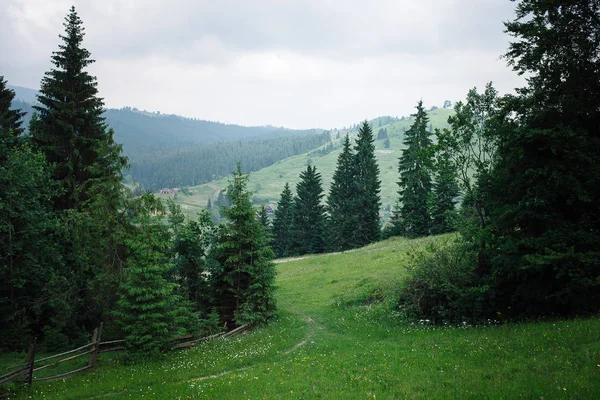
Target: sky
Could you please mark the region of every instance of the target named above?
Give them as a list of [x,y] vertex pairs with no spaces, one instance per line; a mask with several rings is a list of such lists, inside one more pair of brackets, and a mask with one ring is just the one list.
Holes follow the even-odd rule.
[[97,77],[99,91],[107,107],[118,108],[126,106],[208,120],[245,125],[271,125],[292,128],[341,128],[363,120],[385,115],[398,116],[409,115],[421,98],[426,107],[441,106],[445,100],[460,101],[472,87],[482,88],[490,80],[501,93],[510,93],[525,83],[500,57],[507,50],[510,37],[504,33],[503,21],[514,19],[514,3],[507,0],[111,0],[0,0],[0,72],[10,84],[37,89],[44,72],[51,68],[50,57],[61,42],[58,35],[64,32],[63,21],[73,3],[83,22],[86,34],[83,45],[96,61],[88,70]]

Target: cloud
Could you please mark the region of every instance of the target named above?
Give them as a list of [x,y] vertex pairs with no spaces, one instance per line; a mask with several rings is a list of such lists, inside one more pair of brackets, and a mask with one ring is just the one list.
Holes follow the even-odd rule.
[[[401,115],[410,113],[414,104],[422,97],[428,105],[439,105],[447,98],[454,100],[464,97],[469,88],[493,79],[501,91],[510,91],[522,81],[497,58],[508,46],[508,38],[503,32],[502,21],[512,18],[514,3],[495,0],[358,1],[310,0],[287,1],[273,0],[171,0],[87,0],[74,2],[86,28],[85,45],[97,61],[89,70],[98,77],[100,91],[109,107],[130,106],[240,124],[270,124],[294,127],[338,127],[380,115]],[[37,87],[43,73],[50,67],[49,58],[59,43],[58,34],[62,33],[62,21],[71,1],[53,0],[8,0],[0,11],[0,34],[11,39],[0,42],[0,52],[14,56],[0,60],[0,70],[12,84]]]

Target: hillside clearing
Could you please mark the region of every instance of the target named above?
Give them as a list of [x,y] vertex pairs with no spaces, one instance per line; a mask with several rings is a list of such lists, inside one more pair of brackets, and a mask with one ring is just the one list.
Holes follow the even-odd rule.
[[308,256],[278,264],[278,320],[268,326],[232,338],[215,340],[190,349],[171,353],[161,359],[125,365],[114,354],[104,357],[99,368],[64,380],[34,384],[32,393],[21,392],[17,397],[76,399],[94,396],[98,398],[291,398],[518,398],[597,398],[600,394],[600,318],[472,327],[466,324],[456,327],[431,326],[426,321],[411,323],[402,319],[393,300],[398,283],[406,274],[404,259],[412,246],[423,246],[437,238],[410,240],[395,238],[351,252],[329,255]]

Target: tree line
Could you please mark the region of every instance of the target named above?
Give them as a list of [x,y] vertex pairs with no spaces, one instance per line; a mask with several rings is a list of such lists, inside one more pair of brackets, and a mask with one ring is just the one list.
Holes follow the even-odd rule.
[[596,1],[568,2],[519,1],[515,20],[504,25],[514,40],[504,57],[515,70],[527,77],[527,85],[511,95],[500,96],[490,82],[482,91],[470,90],[465,100],[456,103],[447,129],[432,131],[421,101],[417,105],[414,120],[404,137],[405,148],[398,162],[398,197],[390,223],[381,227],[379,169],[376,162],[372,127],[363,121],[354,144],[345,136],[329,194],[323,193],[321,177],[315,165],[308,165],[294,191],[286,183],[271,227],[264,210],[254,210],[245,175],[238,164],[222,201],[223,224],[215,227],[208,212],[187,221],[173,202],[166,207],[150,194],[135,196],[122,187],[122,170],[128,164],[103,117],[102,100],[97,97],[96,80],[84,70],[93,61],[82,45],[84,26],[73,8],[67,17],[61,46],[52,56],[53,69],[46,73],[28,135],[23,134],[22,111],[9,109],[14,95],[0,78],[0,210],[1,222],[0,343],[7,348],[23,348],[34,334],[53,344],[78,341],[102,321],[116,333],[125,335],[130,350],[148,353],[165,347],[169,337],[182,331],[210,332],[225,324],[231,327],[246,322],[267,322],[275,311],[273,257],[353,249],[393,235],[416,237],[456,231],[422,253],[412,253],[411,273],[400,289],[400,308],[407,316],[442,321],[480,321],[554,315],[579,315],[597,312],[600,305],[600,209],[600,111],[598,107],[600,88],[600,6]]
[[129,170],[132,179],[139,183],[146,189],[154,191],[164,187],[178,187],[193,186],[208,182],[228,175],[240,161],[246,171],[255,171],[273,164],[280,160],[318,148],[329,143],[324,149],[332,148],[331,140],[329,131],[316,134],[271,137],[267,139],[260,139],[219,143],[169,152],[164,152],[159,156],[151,154],[141,157],[137,157]]
[[233,175],[228,194],[229,206],[223,209],[225,220],[219,227],[213,225],[207,212],[200,214],[196,220],[186,220],[177,205],[171,202],[166,206],[151,194],[135,196],[122,185],[122,172],[128,163],[105,120],[103,102],[97,95],[97,81],[85,70],[93,61],[89,52],[83,47],[84,26],[72,7],[65,20],[61,46],[51,55],[52,69],[45,73],[27,135],[23,126],[24,111],[11,109],[14,93],[0,76],[0,348],[16,350],[26,348],[36,335],[48,351],[87,341],[92,329],[104,321],[108,337],[125,337],[128,349],[134,354],[153,354],[166,348],[170,339],[183,333],[201,335],[247,323],[265,323],[275,314],[273,255],[246,188],[248,178],[239,165]]
[[[549,315],[577,315],[597,312],[600,305],[600,259],[596,244],[600,242],[600,139],[599,132],[600,38],[599,5],[596,1],[542,3],[531,0],[521,0],[516,8],[516,20],[505,23],[507,33],[515,38],[504,57],[516,72],[527,77],[527,85],[511,95],[500,96],[491,82],[480,92],[475,88],[469,91],[465,100],[456,103],[447,129],[432,131],[421,100],[417,105],[414,121],[404,136],[405,149],[398,161],[398,198],[389,223],[379,232],[379,191],[378,170],[373,153],[371,128],[363,122],[354,148],[346,136],[328,196],[324,204],[320,175],[312,165],[302,173],[294,197],[286,183],[273,222],[274,249],[279,256],[351,249],[390,236],[420,237],[454,231],[458,234],[425,254],[413,255],[412,276],[403,284],[400,307],[408,316],[439,321],[479,321]],[[386,131],[380,130],[377,137],[385,137]]]

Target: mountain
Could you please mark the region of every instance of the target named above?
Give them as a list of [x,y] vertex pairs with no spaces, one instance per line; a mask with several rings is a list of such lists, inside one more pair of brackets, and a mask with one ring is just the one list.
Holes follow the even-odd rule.
[[7,88],[13,90],[15,93],[15,100],[19,100],[26,103],[32,104],[32,105],[37,103],[37,98],[38,90],[17,86],[7,85]]
[[[349,129],[335,130],[331,132],[331,141],[315,149],[276,162],[251,174],[248,186],[253,193],[253,201],[257,204],[276,204],[285,184],[288,181],[294,192],[300,172],[306,168],[307,163],[314,164],[322,175],[324,191],[328,193],[338,156],[341,149],[341,141],[348,132],[352,141],[356,139],[357,129],[353,127]],[[380,117],[369,121],[377,138],[380,129],[385,129],[389,138],[390,146],[386,149],[384,137],[375,141],[376,155],[380,170],[382,208],[386,217],[393,206],[398,197],[398,160],[404,147],[403,143],[404,133],[413,122],[412,117],[395,118],[391,117]],[[185,193],[177,196],[176,200],[188,215],[193,216],[198,210],[206,205],[209,198],[214,205],[219,192],[227,187],[228,176],[213,181],[188,188]],[[448,127],[447,118],[455,112],[451,109],[435,108],[428,112],[431,129]]]
[[[269,165],[279,160],[311,150],[329,141],[329,136],[319,129],[295,130],[270,126],[261,126],[249,127],[145,111],[129,107],[119,109],[107,109],[104,115],[107,123],[115,132],[115,140],[123,145],[123,153],[129,157],[131,168],[126,174],[126,181],[138,181],[147,189],[155,190],[162,187],[187,186],[206,182],[219,177],[227,175],[234,169],[237,161],[243,161],[246,171],[253,171]],[[21,109],[27,113],[24,119],[24,126],[28,127],[38,91],[16,86],[8,86],[16,92],[12,107]]]
[[[106,123],[115,130],[115,140],[123,145],[124,153],[134,161],[138,157],[146,156],[149,152],[182,149],[187,149],[192,146],[209,144],[213,143],[255,139],[280,136],[309,135],[322,132],[322,129],[295,130],[268,126],[260,126],[250,127],[203,120],[172,115],[143,111],[130,107],[126,107],[119,109],[107,109],[105,113]],[[37,103],[37,90],[16,86],[6,85],[15,92],[15,100],[12,108],[20,108],[30,114],[32,110],[31,105]],[[29,115],[24,125],[28,126]]]

